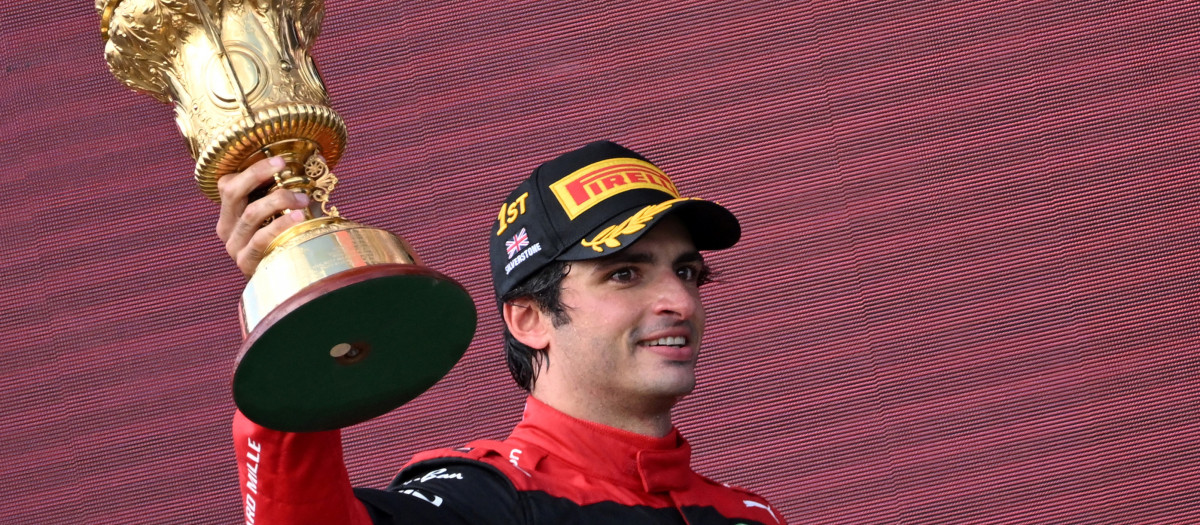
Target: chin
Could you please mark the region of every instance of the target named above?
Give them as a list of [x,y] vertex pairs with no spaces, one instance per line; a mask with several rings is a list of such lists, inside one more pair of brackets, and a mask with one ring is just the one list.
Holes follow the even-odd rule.
[[643,368],[629,378],[635,380],[628,385],[647,397],[660,398],[678,398],[691,393],[696,386],[695,363],[670,362],[672,363],[659,363],[655,366]]
[[651,386],[651,389],[656,395],[664,397],[681,397],[691,393],[697,384],[694,377],[682,378],[672,381],[661,381],[662,377]]

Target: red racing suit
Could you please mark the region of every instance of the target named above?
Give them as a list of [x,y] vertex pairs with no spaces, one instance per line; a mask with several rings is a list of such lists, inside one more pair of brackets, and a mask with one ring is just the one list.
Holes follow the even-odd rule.
[[462,448],[429,451],[416,455],[386,489],[352,489],[344,463],[339,432],[287,433],[262,428],[237,412],[233,428],[246,521],[248,525],[410,523],[463,524],[707,524],[786,525],[784,518],[763,499],[747,491],[719,484],[697,474],[690,467],[690,447],[675,429],[664,438],[653,438],[570,417],[530,397],[521,421],[505,441],[475,441]]

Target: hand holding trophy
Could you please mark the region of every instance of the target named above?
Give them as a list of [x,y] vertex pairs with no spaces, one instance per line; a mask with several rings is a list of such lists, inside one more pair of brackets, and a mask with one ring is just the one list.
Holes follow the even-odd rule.
[[263,426],[286,431],[318,431],[348,426],[384,414],[422,393],[448,372],[464,352],[474,333],[476,316],[472,299],[458,283],[421,264],[409,246],[393,234],[344,219],[329,199],[338,180],[330,170],[342,156],[347,139],[344,121],[328,106],[327,93],[309,51],[319,32],[324,10],[322,0],[97,0],[106,59],[114,75],[132,88],[174,105],[177,123],[196,162],[195,179],[206,196],[219,202],[218,179],[244,170],[267,157],[281,157],[286,164],[252,199],[283,190],[308,195],[303,221],[284,230],[267,247],[243,293],[240,311],[244,336],[233,381],[234,401],[247,417]]

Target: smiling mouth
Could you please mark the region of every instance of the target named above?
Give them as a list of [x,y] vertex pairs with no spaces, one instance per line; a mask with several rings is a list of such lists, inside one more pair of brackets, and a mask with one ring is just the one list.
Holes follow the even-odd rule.
[[673,337],[662,337],[655,340],[639,341],[638,346],[665,346],[681,348],[687,346],[687,338],[682,336],[675,336]]
[[654,339],[642,340],[637,343],[637,347],[643,351],[659,356],[671,362],[680,363],[694,363],[696,356],[696,350],[692,345],[692,336],[667,336]]

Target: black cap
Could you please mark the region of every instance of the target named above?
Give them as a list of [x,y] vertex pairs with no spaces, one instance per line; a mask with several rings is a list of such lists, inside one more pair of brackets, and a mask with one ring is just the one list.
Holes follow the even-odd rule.
[[740,238],[740,225],[732,213],[714,202],[693,198],[682,198],[667,175],[641,155],[613,142],[603,141],[592,143],[542,164],[510,194],[502,205],[490,236],[490,259],[495,290],[498,298],[554,260],[569,261],[597,258],[615,253],[629,246],[665,216],[679,216],[690,232],[698,250],[728,249]]

